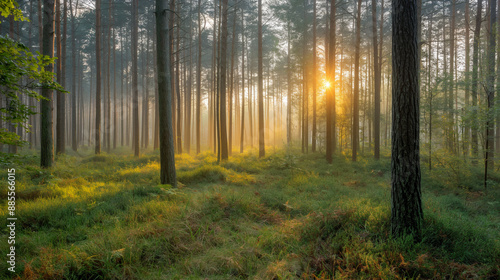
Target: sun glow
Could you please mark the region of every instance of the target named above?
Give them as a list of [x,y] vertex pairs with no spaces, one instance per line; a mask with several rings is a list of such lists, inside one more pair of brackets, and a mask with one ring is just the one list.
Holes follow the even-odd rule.
[[325,81],[324,83],[324,87],[327,89],[330,88],[331,85],[329,81]]

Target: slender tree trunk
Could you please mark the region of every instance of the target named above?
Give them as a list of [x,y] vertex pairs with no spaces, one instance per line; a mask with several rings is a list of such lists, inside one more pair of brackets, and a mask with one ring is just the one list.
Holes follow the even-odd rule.
[[[42,89],[42,96],[47,99],[41,101],[41,167],[46,168],[51,168],[53,161],[53,145],[52,100],[53,90],[44,86]],[[54,0],[44,0],[43,19],[43,54],[50,57],[53,57],[54,47],[53,43],[54,37],[54,22],[55,4]],[[53,64],[49,64],[45,67],[45,71],[53,72]]]
[[219,113],[219,122],[220,154],[220,159],[223,161],[228,159],[228,151],[226,117],[226,91],[227,85],[226,81],[227,71],[227,34],[228,36],[227,20],[228,0],[222,0],[222,22],[221,37],[220,70],[220,88]]
[[[192,82],[192,22],[193,21],[189,20],[190,24],[189,25],[189,34],[188,32],[189,40],[188,39],[189,47],[188,63],[189,71],[189,76],[187,82],[186,88],[185,97],[186,102],[185,107],[186,112],[185,117],[185,134],[184,141],[185,149],[186,153],[190,154],[191,142],[191,112],[192,86],[191,88]],[[192,13],[192,1],[190,1],[189,19],[191,19]]]
[[477,117],[478,95],[478,75],[479,53],[479,48],[480,32],[482,17],[481,18],[482,8],[482,0],[478,0],[477,12],[476,17],[476,24],[474,32],[473,51],[473,62],[471,91],[472,97],[472,106],[474,106],[472,121],[472,155],[474,159],[472,163],[477,164],[478,152],[478,124]]
[[[176,60],[175,65],[176,69],[175,74],[175,86],[177,106],[177,119],[176,117],[177,125],[177,132],[176,134],[177,140],[178,153],[182,155],[182,126],[181,128],[182,120],[182,109],[181,105],[180,82],[180,19],[178,19],[177,24],[176,48]],[[177,5],[177,14],[180,10],[180,5]]]
[[[113,64],[113,149],[116,149],[117,143],[117,138],[118,134],[117,132],[118,128],[117,121],[117,112],[116,91],[116,49],[115,47],[116,39],[115,35],[114,18],[112,14],[111,16],[112,34],[112,42]],[[110,9],[112,10],[113,6],[113,0],[110,0],[110,5],[111,5]]]
[[134,156],[138,158],[140,154],[139,131],[139,115],[138,92],[138,66],[137,59],[138,53],[137,49],[138,35],[138,0],[132,0],[132,30],[131,34],[132,48],[131,57],[132,55],[132,76],[133,112],[133,138]]
[[96,0],[96,46],[96,101],[95,112],[96,116],[95,121],[95,153],[100,155],[101,151],[100,135],[101,131],[101,53],[100,51],[101,47],[100,42],[101,44],[101,0]]
[[353,114],[352,144],[352,161],[357,161],[357,153],[359,149],[359,76],[360,44],[360,35],[361,13],[361,5],[362,1],[358,0],[357,10],[356,25],[355,65],[354,87]]
[[263,60],[262,37],[262,0],[258,0],[258,102],[259,110],[258,108],[259,120],[259,157],[261,158],[265,156],[265,151],[264,128],[264,119],[263,96]]
[[392,155],[391,168],[392,172],[391,189],[391,232],[394,237],[399,237],[411,233],[417,241],[421,239],[421,227],[423,215],[421,198],[419,144],[419,75],[418,34],[416,1],[392,0],[392,67],[393,71],[392,86],[393,101],[392,106],[393,113],[392,122]]
[[[70,0],[70,11],[72,19],[71,23],[72,35],[72,95],[73,93],[72,100],[72,147],[73,151],[77,151],[78,146],[77,135],[77,116],[76,97],[77,99],[76,90],[76,80],[77,82],[76,75],[76,41],[76,27],[75,23],[76,17],[75,18],[76,11],[74,14],[73,7],[73,2],[74,1]],[[78,0],[76,2],[76,10],[78,7]]]
[[336,29],[336,1],[332,0],[330,7],[331,11],[330,10],[329,39],[329,50],[327,67],[326,71],[327,79],[331,86],[327,89],[326,96],[326,159],[328,163],[332,164],[333,157],[332,157],[336,147],[336,123],[335,80],[335,73]]
[[201,73],[202,51],[202,40],[201,17],[201,0],[198,0],[198,52],[197,69],[196,74],[197,72],[197,85],[196,108],[196,153],[199,154],[201,150]]
[[494,86],[495,80],[495,60],[496,38],[495,34],[496,22],[496,0],[490,0],[488,5],[490,18],[488,24],[488,38],[486,83],[487,97],[487,103],[488,107],[487,111],[486,128],[486,143],[485,160],[484,183],[485,190],[487,188],[488,170],[489,169],[493,170],[494,160],[493,161],[494,149],[494,113],[493,109],[494,103],[494,94],[495,90]]
[[[468,110],[470,107],[470,7],[469,0],[465,0],[465,108]],[[463,147],[464,145],[463,152],[464,156],[469,155],[470,137],[470,121],[466,119],[465,124],[465,129],[463,137]],[[430,46],[430,40],[429,43]]]
[[289,146],[291,145],[292,135],[292,94],[291,71],[292,71],[291,66],[290,60],[291,54],[291,33],[290,20],[288,20],[287,23],[287,36],[288,40],[287,45],[288,50],[287,51],[287,145]]
[[317,66],[316,33],[316,0],[314,0],[313,3],[313,69],[312,80],[313,86],[312,84],[313,92],[312,90],[313,108],[312,133],[312,152],[316,152],[316,142],[317,126],[316,122],[317,116],[316,112],[317,110],[316,98],[317,94],[316,90],[317,88],[317,72],[316,70]]
[[374,156],[377,161],[380,157],[380,105],[381,99],[380,95],[381,91],[381,68],[380,64],[377,37],[376,2],[376,0],[372,0],[372,21],[373,51],[374,87],[374,127],[373,131],[374,143]]
[[[57,107],[56,136],[56,154],[65,153],[65,103],[65,93],[57,91]],[[62,52],[62,47],[61,14],[60,0],[56,0],[56,20],[55,18],[56,26],[57,55],[58,58],[56,62],[57,72],[57,82],[64,87],[63,82],[63,62],[64,58]]]
[[233,126],[233,107],[234,85],[234,74],[235,52],[236,54],[235,48],[237,39],[236,34],[236,24],[237,14],[235,8],[233,20],[232,40],[231,55],[230,84],[230,88],[228,104],[229,104],[229,116],[228,121],[229,119],[228,131],[229,129],[228,136],[228,154],[230,155],[232,154]]
[[243,7],[241,10],[242,28],[241,26],[242,34],[242,68],[241,66],[242,72],[242,77],[241,104],[241,125],[240,130],[241,128],[240,141],[240,153],[243,153],[244,149],[244,137],[245,125],[244,127],[245,121],[245,47],[246,49],[245,43],[245,39],[244,26],[245,28],[244,22],[245,24],[244,17],[244,11]]

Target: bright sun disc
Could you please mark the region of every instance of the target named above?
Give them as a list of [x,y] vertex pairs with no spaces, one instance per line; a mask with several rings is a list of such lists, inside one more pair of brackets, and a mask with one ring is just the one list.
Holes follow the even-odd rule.
[[331,86],[329,81],[325,81],[325,88],[329,88]]

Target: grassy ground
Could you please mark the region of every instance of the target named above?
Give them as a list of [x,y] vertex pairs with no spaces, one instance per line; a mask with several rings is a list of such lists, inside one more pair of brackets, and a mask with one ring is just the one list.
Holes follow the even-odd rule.
[[[152,152],[137,159],[130,155],[72,156],[59,157],[52,171],[40,169],[38,156],[27,154],[0,163],[2,170],[0,182],[6,182],[7,167],[16,166],[16,214],[18,218],[16,230],[16,274],[9,272],[5,261],[0,261],[0,279],[9,279],[307,279],[439,279],[500,278],[500,174],[494,173],[489,182],[490,189],[486,192],[482,186],[480,169],[465,164],[459,159],[435,155],[432,173],[423,165],[424,236],[422,242],[415,244],[409,239],[391,240],[389,234],[390,200],[390,161],[387,156],[378,162],[362,158],[355,164],[343,156],[336,157],[332,165],[326,165],[322,154],[303,155],[296,151],[279,150],[259,161],[256,151],[235,155],[218,167],[212,154],[204,153],[198,156],[181,155],[176,158],[179,186],[175,188],[159,185],[159,153]],[[5,257],[8,251],[7,228],[2,226],[0,249],[1,255]],[[0,219],[7,221],[7,207],[5,202],[0,210]],[[6,188],[1,188],[0,199],[7,201]]]

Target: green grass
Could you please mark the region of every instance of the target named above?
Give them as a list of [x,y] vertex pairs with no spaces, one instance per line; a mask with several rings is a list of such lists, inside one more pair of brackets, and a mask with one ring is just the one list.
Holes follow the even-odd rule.
[[[159,153],[149,152],[138,159],[123,150],[118,154],[88,155],[75,154],[59,157],[52,171],[39,169],[37,155],[29,152],[11,159],[12,163],[1,162],[3,170],[16,166],[16,214],[18,218],[16,230],[16,273],[8,273],[6,261],[0,262],[0,279],[316,279],[458,279],[473,278],[496,279],[500,278],[500,174],[492,173],[488,192],[482,188],[480,167],[464,164],[458,159],[437,154],[431,171],[422,163],[422,180],[424,215],[423,240],[416,244],[407,238],[392,240],[389,233],[390,203],[390,161],[387,154],[379,161],[361,157],[355,164],[343,156],[336,157],[332,165],[326,164],[322,154],[303,155],[294,150],[279,150],[259,160],[255,150],[233,156],[218,166],[212,153],[203,153],[197,156],[183,154],[176,157],[179,186],[159,185]],[[4,257],[7,253],[7,227],[1,230],[0,252]],[[6,203],[2,205],[0,219],[7,220]],[[7,189],[1,188],[0,198],[6,202]],[[6,172],[2,172],[0,182],[6,182]]]

